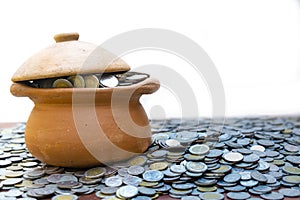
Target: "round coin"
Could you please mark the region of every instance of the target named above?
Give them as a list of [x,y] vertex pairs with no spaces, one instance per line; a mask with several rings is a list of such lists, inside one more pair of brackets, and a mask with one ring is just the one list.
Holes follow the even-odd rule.
[[117,176],[111,176],[113,177],[109,177],[105,179],[105,185],[109,187],[118,187],[122,185],[123,181],[121,177]]
[[86,89],[87,88],[98,88],[99,86],[99,81],[97,77],[98,76],[92,75],[87,75],[83,77],[84,79]]
[[70,195],[57,195],[51,198],[53,199],[50,200],[76,200],[79,198],[75,195],[68,194]]
[[163,179],[164,175],[161,171],[155,170],[150,170],[143,173],[143,179],[149,182],[157,182]]
[[68,77],[68,80],[72,83],[75,88],[83,88],[85,87],[85,83],[84,78],[80,75],[74,75],[76,76],[72,76]]
[[228,152],[230,153],[223,154],[223,157],[226,161],[231,162],[238,162],[242,160],[243,160],[243,155],[241,153],[235,152]]
[[201,193],[200,196],[201,199],[206,200],[222,200],[224,199],[224,195],[220,193],[216,192],[204,192],[206,193]]
[[208,153],[210,149],[209,146],[208,146],[204,144],[198,144],[194,145],[189,148],[189,152],[192,154],[197,155],[204,155]]
[[261,197],[267,200],[280,200],[284,198],[283,194],[276,192],[270,192],[272,193],[264,194],[260,195]]
[[141,174],[145,171],[143,167],[138,165],[132,165],[134,166],[130,166],[128,169],[128,174],[137,176]]
[[127,186],[123,186],[119,188],[117,192],[118,192],[121,197],[126,198],[128,199],[133,197],[137,195],[138,193],[138,188],[134,186],[128,185]]
[[291,197],[293,198],[300,197],[300,190],[292,189],[288,188],[284,188],[277,191],[282,194],[286,197]]
[[223,179],[224,181],[230,183],[234,183],[238,182],[241,178],[241,175],[236,173],[230,173],[232,174],[227,174]]
[[198,173],[202,173],[206,171],[207,169],[207,168],[206,164],[205,164],[201,162],[199,162],[189,161],[188,163],[187,161],[186,168],[187,170],[191,172]]
[[228,194],[227,192],[227,197],[233,200],[243,200],[247,199],[251,197],[249,193],[245,192],[229,192]]
[[95,178],[99,178],[103,176],[106,172],[106,169],[102,167],[96,167],[91,169],[90,169],[85,172],[84,175],[86,178],[90,178],[94,179]]
[[71,82],[66,79],[64,79],[60,78],[60,79],[55,80],[53,83],[52,87],[55,88],[72,88],[73,86]]
[[116,87],[119,83],[118,79],[113,75],[107,74],[102,74],[100,78],[100,82],[101,86],[106,87]]

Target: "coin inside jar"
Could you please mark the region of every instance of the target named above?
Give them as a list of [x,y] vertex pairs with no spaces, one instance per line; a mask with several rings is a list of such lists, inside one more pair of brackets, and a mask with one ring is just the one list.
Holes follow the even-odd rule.
[[102,74],[100,78],[100,85],[104,87],[116,87],[119,83],[118,79],[113,75],[107,74]]

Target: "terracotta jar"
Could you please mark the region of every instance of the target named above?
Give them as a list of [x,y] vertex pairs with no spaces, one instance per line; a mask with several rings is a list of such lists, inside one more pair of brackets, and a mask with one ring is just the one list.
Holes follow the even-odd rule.
[[146,150],[151,143],[151,131],[147,116],[139,101],[140,95],[154,93],[159,87],[159,82],[150,77],[138,83],[127,86],[120,86],[109,88],[38,88],[32,87],[25,83],[36,80],[81,74],[112,73],[122,73],[131,69],[122,59],[115,59],[114,55],[90,43],[78,41],[79,34],[73,33],[71,34],[60,34],[55,36],[56,43],[41,51],[25,62],[12,77],[11,93],[18,97],[29,97],[35,104],[27,122],[25,137],[27,147],[31,154],[41,161],[51,165],[69,167],[88,167],[102,164],[106,164],[127,159]]

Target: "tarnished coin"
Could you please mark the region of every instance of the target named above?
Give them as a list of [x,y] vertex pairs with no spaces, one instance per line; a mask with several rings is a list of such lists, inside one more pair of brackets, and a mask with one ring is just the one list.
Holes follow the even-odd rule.
[[132,165],[134,166],[130,166],[128,169],[128,174],[137,176],[141,174],[145,171],[143,167],[138,165]]
[[134,186],[128,185],[127,186],[123,186],[118,189],[118,192],[121,197],[125,198],[129,199],[127,198],[132,198],[138,194],[138,188]]
[[150,170],[143,173],[143,179],[149,182],[157,182],[163,179],[164,175],[161,171],[155,170]]
[[293,175],[300,175],[300,168],[292,166],[286,166],[282,167],[282,169],[285,173]]
[[212,173],[220,173],[218,174],[223,173],[227,173],[231,171],[232,169],[233,168],[229,165],[221,165],[220,167],[214,170],[211,170]]
[[216,186],[197,186],[197,190],[199,190],[201,192],[214,192],[218,189],[217,188]]
[[282,194],[286,197],[290,197],[294,198],[296,197],[300,197],[300,190],[293,189],[287,188],[282,188],[284,189],[279,189],[278,192]]
[[245,192],[229,192],[228,194],[227,192],[227,197],[234,200],[243,200],[247,199],[251,197],[249,193]]
[[149,168],[152,170],[164,170],[168,167],[169,163],[167,162],[158,162],[150,164]]
[[57,187],[63,189],[70,189],[78,185],[79,183],[79,182],[72,180],[68,180],[70,181],[60,181],[57,183]]
[[146,162],[147,161],[147,157],[143,156],[138,156],[136,157],[135,157],[128,161],[128,162],[130,166],[137,165],[143,166]]
[[220,193],[216,192],[204,192],[206,193],[201,193],[200,196],[201,199],[206,200],[222,200],[224,199],[224,195]]
[[56,80],[55,80],[52,85],[53,88],[72,88],[73,86],[71,82],[66,79],[61,78]]
[[68,77],[68,79],[72,84],[74,88],[83,88],[85,87],[85,83],[84,78],[80,75],[74,75],[76,76],[72,76]]
[[121,177],[117,176],[111,176],[113,177],[109,177],[105,179],[105,185],[109,187],[118,187],[122,185],[123,181]]
[[96,77],[98,76],[92,75],[87,75],[83,77],[84,79],[86,89],[87,88],[98,88],[100,83],[99,82],[98,78]]
[[199,155],[204,155],[208,153],[210,149],[209,146],[208,146],[204,144],[198,144],[194,145],[189,148],[189,152],[192,154]]
[[207,169],[207,168],[206,164],[205,164],[201,162],[196,162],[190,161],[186,163],[186,169],[191,172],[198,173],[202,173],[206,171]]
[[104,87],[115,87],[119,84],[119,80],[113,75],[109,74],[101,74],[100,81],[100,85]]
[[231,162],[238,162],[243,160],[243,155],[241,153],[235,152],[228,152],[230,153],[223,154],[223,157],[226,161]]
[[102,167],[96,167],[88,170],[84,173],[85,177],[90,178],[99,178],[103,176],[106,172],[106,169]]
[[300,176],[296,175],[288,175],[290,176],[285,176],[281,179],[284,181],[288,183],[295,184],[300,184]]

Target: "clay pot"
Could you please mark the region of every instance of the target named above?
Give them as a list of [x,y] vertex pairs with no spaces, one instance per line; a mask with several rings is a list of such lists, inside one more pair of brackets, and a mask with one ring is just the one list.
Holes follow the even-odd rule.
[[[103,67],[98,64],[103,62],[103,57],[98,58],[94,58],[89,67],[83,69],[79,66],[95,48],[95,46],[77,41],[73,41],[74,37],[70,41],[66,38],[70,38],[70,34],[65,34],[58,38],[66,37],[53,46],[42,51],[24,63],[12,78],[14,82],[11,87],[11,93],[18,97],[28,97],[33,101],[35,105],[28,119],[25,134],[25,139],[27,147],[31,154],[41,161],[51,165],[67,167],[87,167],[115,162],[125,160],[137,154],[145,151],[151,143],[151,131],[147,116],[139,100],[142,94],[150,94],[156,91],[159,87],[159,83],[157,80],[150,78],[136,84],[111,88],[35,88],[25,85],[22,81],[78,74],[99,73],[126,71],[130,69],[128,65],[123,61],[119,59],[108,66]],[[55,52],[60,54],[53,54]]]

